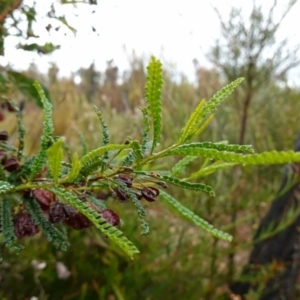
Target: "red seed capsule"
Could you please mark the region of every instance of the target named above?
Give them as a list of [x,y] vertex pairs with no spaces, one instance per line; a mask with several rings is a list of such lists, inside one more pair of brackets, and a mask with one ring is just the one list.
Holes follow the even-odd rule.
[[8,159],[7,160],[4,164],[3,167],[6,171],[11,172],[16,171],[18,168],[19,170],[20,164],[16,157],[13,156]]
[[120,223],[120,218],[118,214],[113,211],[109,209],[104,209],[106,210],[101,211],[101,214],[104,219],[109,223],[114,226],[118,226]]
[[[0,131],[0,141],[7,141],[8,139],[8,135],[7,131]],[[0,120],[1,122],[1,118],[0,116]]]
[[116,178],[120,180],[124,183],[125,183],[127,187],[131,187],[132,185],[133,179],[134,178],[125,174],[121,174],[116,177]]
[[142,195],[145,199],[145,200],[149,202],[153,202],[157,199],[156,198],[159,194],[159,190],[157,188],[151,187],[146,187],[148,188],[143,188],[141,191]]
[[50,207],[51,203],[55,201],[55,194],[54,194],[49,191],[41,189],[36,189],[32,191],[33,195],[40,205],[46,207]]
[[40,231],[38,227],[36,226],[28,213],[24,213],[23,212],[16,214],[14,217],[14,224],[15,234],[17,238],[22,238],[26,236],[32,236],[39,232]]
[[5,115],[1,109],[0,111],[0,122],[4,120],[5,119]]
[[118,199],[122,202],[126,201],[129,197],[128,196],[125,192],[124,190],[119,187],[116,187],[114,190],[116,193]]
[[0,163],[3,164],[5,163],[6,159],[6,151],[4,149],[0,149]]
[[49,213],[49,220],[51,223],[55,223],[63,221],[66,218],[64,210],[64,206],[62,203],[56,202],[54,204],[50,206]]
[[72,207],[68,205],[64,205],[65,218],[64,223],[69,226],[76,230],[81,230],[81,229],[89,227],[93,225],[93,223],[84,215],[83,214]]

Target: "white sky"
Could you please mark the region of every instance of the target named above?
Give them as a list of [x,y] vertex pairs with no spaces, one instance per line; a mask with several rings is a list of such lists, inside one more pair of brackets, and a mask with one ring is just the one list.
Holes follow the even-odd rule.
[[[39,43],[50,42],[61,45],[61,49],[48,56],[42,56],[14,48],[18,41],[14,36],[7,39],[5,47],[6,53],[4,58],[0,57],[0,65],[9,63],[13,67],[19,69],[26,69],[30,62],[34,61],[42,71],[46,71],[51,61],[56,62],[60,69],[60,75],[65,76],[77,70],[82,66],[87,68],[94,60],[98,69],[103,71],[108,60],[113,59],[116,65],[123,71],[127,65],[127,55],[124,50],[124,44],[129,55],[133,48],[138,55],[154,55],[164,61],[174,63],[177,70],[186,74],[193,80],[194,69],[192,61],[196,57],[201,65],[208,66],[204,55],[213,44],[219,33],[219,21],[211,5],[216,6],[226,18],[231,6],[240,7],[241,3],[245,13],[250,13],[252,5],[252,0],[239,1],[235,0],[197,0],[98,0],[98,6],[80,5],[76,9],[71,5],[56,5],[58,11],[66,15],[69,24],[77,28],[76,38],[70,31],[63,27],[57,33],[53,28],[49,33],[44,29],[50,22],[55,28],[59,23],[45,19],[38,18],[39,26],[35,33],[41,36]],[[300,42],[300,3],[299,0],[281,26],[278,36],[280,40],[287,36],[291,37],[291,45]],[[37,1],[36,9],[41,15],[46,15],[50,8],[51,0]],[[267,12],[273,0],[263,0],[264,6]],[[294,71],[296,77],[300,78],[300,68]],[[280,5],[286,5],[287,1],[279,0]],[[33,0],[24,0],[24,4],[33,2]],[[92,33],[92,26],[98,31]],[[94,14],[90,14],[92,10],[96,10]]]

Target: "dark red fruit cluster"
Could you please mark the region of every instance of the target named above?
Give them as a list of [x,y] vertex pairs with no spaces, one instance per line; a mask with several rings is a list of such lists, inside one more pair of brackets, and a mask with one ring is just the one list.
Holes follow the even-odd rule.
[[[147,201],[150,202],[154,202],[159,194],[159,189],[156,188],[152,186],[145,186],[141,188],[137,187],[138,186],[133,186],[133,177],[130,176],[126,174],[121,174],[116,177],[116,178],[124,183],[125,183],[128,188],[131,188],[132,192],[136,195],[137,199],[142,200],[143,198]],[[117,198],[120,202],[124,202],[129,199],[129,197],[125,191],[119,186],[118,186],[113,189]]]
[[17,238],[22,238],[26,236],[28,236],[30,237],[34,235],[40,231],[38,227],[36,226],[28,213],[23,212],[19,212],[19,213],[15,215],[13,220],[14,226],[15,234]]
[[[7,153],[5,149],[0,149],[0,162],[2,165],[4,170],[11,172],[18,170],[20,166],[20,162],[18,161],[17,157],[14,156],[8,157]],[[0,142],[6,142],[8,139],[8,133],[5,131],[0,131]]]
[[0,108],[0,121],[3,121],[5,118],[5,111],[12,112],[16,111],[15,110],[13,106],[9,101],[4,101],[6,102],[2,102]]
[[[56,195],[46,190],[40,189],[36,189],[32,191],[32,195],[37,201],[47,217],[51,223],[63,222],[74,229],[79,230],[92,226],[93,224],[87,217],[77,210],[70,206],[56,201]],[[102,217],[106,219],[111,225],[117,226],[120,222],[120,218],[116,213],[111,210],[106,209],[101,212]]]
[[114,226],[118,226],[120,223],[120,218],[118,214],[117,214],[113,211],[109,209],[104,209],[106,210],[101,211],[101,214],[104,219],[109,223]]

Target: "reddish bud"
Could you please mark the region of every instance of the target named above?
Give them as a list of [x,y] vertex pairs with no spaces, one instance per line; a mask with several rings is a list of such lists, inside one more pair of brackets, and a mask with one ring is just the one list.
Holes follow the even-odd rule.
[[73,228],[74,229],[78,230],[92,226],[93,224],[86,216],[72,207],[68,205],[64,205],[64,210],[66,219],[64,220],[65,224]]
[[46,207],[50,207],[51,203],[55,201],[55,194],[52,193],[46,190],[40,189],[36,189],[32,191],[33,195],[40,205]]
[[49,213],[49,220],[51,223],[55,223],[63,221],[66,217],[64,209],[64,205],[62,203],[56,202],[54,204],[50,206]]
[[6,160],[6,151],[4,149],[0,149],[0,163],[4,164]]
[[141,191],[142,195],[145,199],[145,200],[149,202],[153,202],[155,201],[157,196],[159,195],[159,190],[157,188],[153,187],[146,187],[148,188],[143,188]]
[[116,193],[118,199],[122,202],[126,201],[129,197],[128,196],[125,192],[124,190],[119,187],[116,187],[114,190]]
[[[0,131],[0,141],[7,141],[8,139],[8,135],[7,131]],[[0,116],[0,120],[1,122],[1,118]]]
[[13,156],[8,159],[7,160],[4,164],[3,167],[6,171],[11,172],[16,171],[18,168],[19,170],[20,164],[16,157]]
[[109,223],[114,226],[118,226],[120,223],[120,218],[118,214],[113,211],[109,209],[104,209],[106,210],[101,211],[101,214],[104,219]]
[[134,178],[125,174],[121,174],[117,176],[117,179],[121,180],[121,181],[127,185],[127,187],[131,187],[132,185],[133,179]]
[[24,213],[23,212],[16,214],[14,217],[14,224],[15,234],[17,238],[22,238],[26,236],[32,236],[39,232],[39,228],[36,226],[28,213]]
[[0,121],[3,121],[5,119],[5,115],[1,109],[0,111]]

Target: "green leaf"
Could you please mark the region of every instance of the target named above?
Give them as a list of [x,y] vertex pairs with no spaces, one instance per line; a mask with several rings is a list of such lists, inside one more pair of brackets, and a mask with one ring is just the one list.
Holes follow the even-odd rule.
[[59,187],[60,188],[46,188],[50,191],[54,193],[64,201],[70,205],[75,208],[87,217],[98,229],[115,243],[132,259],[135,254],[139,253],[139,251],[132,242],[122,235],[123,234],[120,230],[108,223],[107,223],[105,219],[101,217],[99,213],[92,209],[86,202],[82,202],[77,196],[63,188]]
[[148,108],[152,118],[153,122],[153,142],[151,152],[152,153],[154,149],[160,141],[162,130],[162,115],[161,117],[162,109],[161,97],[162,91],[163,79],[162,66],[161,62],[154,57],[152,57],[150,62],[147,68],[148,75],[147,76],[146,85],[145,90],[146,88],[146,93],[145,98],[148,104]]
[[146,150],[147,152],[147,144],[149,140],[149,134],[150,130],[149,117],[148,110],[149,109],[146,108],[142,109],[144,120],[144,130],[142,138],[141,147],[142,153],[144,157]]
[[37,226],[45,233],[49,241],[52,241],[55,247],[64,251],[66,251],[69,245],[69,243],[66,238],[64,234],[63,234],[55,227],[48,221],[38,203],[33,199],[26,199],[24,202],[25,206],[32,218],[32,219]]
[[227,241],[232,241],[232,236],[222,231],[217,229],[206,221],[200,217],[195,214],[190,210],[184,206],[174,198],[170,195],[166,193],[162,190],[160,194],[161,195],[164,200],[165,200],[171,205],[181,214],[185,217],[211,234],[216,237]]
[[62,137],[55,142],[51,145],[51,147],[47,150],[47,154],[50,171],[54,180],[55,183],[58,183],[58,181],[61,175],[62,169],[63,151],[62,144],[63,142]]
[[132,190],[127,187],[123,182],[117,179],[113,180],[117,183],[117,185],[121,187],[121,188],[134,204],[137,210],[139,217],[140,222],[141,224],[142,230],[141,234],[144,235],[148,235],[150,230],[149,224],[145,221],[144,217],[146,216],[146,212],[142,206],[141,203],[142,202],[138,200],[136,196],[132,191]]
[[12,218],[11,207],[9,198],[3,197],[2,201],[0,203],[0,211],[1,229],[5,245],[9,248],[15,252],[19,252],[24,247],[20,246],[16,246],[15,243],[17,239],[14,232],[14,226]]
[[15,187],[8,182],[4,181],[0,181],[0,194],[6,193],[12,191],[14,188]]
[[45,54],[49,54],[60,48],[60,45],[55,45],[51,43],[48,42],[43,45],[39,45],[36,43],[26,44],[22,45],[21,43],[18,47],[20,49],[27,51],[35,51],[38,53]]
[[201,169],[196,172],[193,173],[186,179],[190,180],[192,179],[204,177],[213,173],[217,171],[222,169],[231,167],[235,165],[236,165],[236,163],[228,162],[223,162],[219,161]]
[[122,163],[122,166],[128,167],[131,166],[136,159],[136,157],[133,151],[130,151],[124,159]]
[[204,151],[212,149],[225,152],[244,152],[253,153],[254,151],[251,145],[232,145],[224,143],[220,143],[202,142],[199,142],[195,143],[185,144],[177,147],[165,153],[164,155],[167,156],[171,153],[173,154],[179,152],[184,151],[192,153],[194,148],[195,149],[203,149]]
[[45,119],[43,123],[44,127],[43,126],[43,131],[41,139],[41,148],[34,159],[34,160],[31,173],[30,180],[34,179],[35,175],[37,175],[41,171],[43,166],[45,165],[47,158],[46,150],[52,145],[53,139],[53,132],[54,130],[52,118],[52,104],[48,101],[42,88],[39,83],[35,80],[34,85],[40,97],[42,103],[44,115]]
[[197,158],[196,156],[187,156],[185,157],[176,163],[173,167],[171,171],[171,174],[173,177],[176,176],[183,171],[188,164]]
[[166,156],[169,155],[190,155],[206,157],[213,159],[245,165],[263,165],[280,164],[284,164],[294,162],[300,162],[300,152],[288,151],[277,152],[277,151],[264,152],[259,154],[252,154],[246,155],[234,153],[223,151],[223,152],[213,149],[209,149],[189,147],[181,147],[181,146],[177,148],[168,152]]
[[202,110],[205,103],[205,99],[204,99],[200,101],[193,113],[191,115],[186,124],[182,130],[181,135],[178,141],[178,144],[180,144],[190,139],[190,137],[191,137],[198,127],[201,120],[200,117],[201,117],[200,113]]
[[200,183],[193,183],[182,181],[176,178],[164,175],[161,175],[160,180],[162,180],[166,182],[182,188],[198,191],[201,191],[206,193],[210,195],[211,196],[215,196],[215,194],[210,186]]
[[[7,73],[11,81],[18,90],[24,95],[25,95],[31,99],[35,100],[36,104],[41,107],[42,107],[42,103],[39,95],[36,89],[33,84],[34,84],[34,79],[27,76],[19,72],[13,71],[8,71]],[[51,101],[50,95],[48,90],[43,86],[42,87],[45,92],[46,97]]]
[[205,120],[210,115],[214,113],[218,107],[234,90],[237,87],[241,84],[244,79],[245,78],[239,78],[224,87],[214,95],[213,96],[210,100],[206,102],[202,109],[200,113],[199,119]]
[[82,132],[77,133],[79,134],[79,137],[82,149],[82,154],[85,155],[88,153],[87,145],[86,140],[83,134],[82,133]]
[[81,163],[84,167],[85,166],[90,163],[89,162],[93,161],[93,159],[98,157],[106,152],[117,150],[127,149],[131,148],[131,146],[130,144],[126,145],[122,144],[110,144],[96,149],[88,153],[81,158]]
[[155,177],[155,178],[160,180],[174,185],[183,188],[191,190],[200,191],[204,192],[210,195],[211,196],[215,196],[215,195],[211,187],[207,185],[200,183],[192,183],[180,180],[176,178],[166,175],[156,172],[155,171],[156,176],[153,176],[153,173],[148,171],[134,171],[135,174],[144,175],[151,177]]
[[143,152],[141,146],[138,141],[132,141],[131,144],[133,151],[137,159],[137,163],[138,162],[143,159]]
[[[109,144],[109,140],[110,140],[108,127],[104,120],[102,115],[98,108],[94,104],[94,109],[101,123],[102,129],[103,140],[103,144],[104,146]],[[106,160],[106,157],[105,158]]]
[[79,159],[78,160],[78,155],[76,152],[73,154],[72,161],[72,167],[67,177],[66,181],[71,182],[75,180],[78,176],[80,172],[81,168],[81,163]]
[[49,146],[51,146],[53,138],[53,133],[54,129],[52,117],[52,105],[47,98],[46,99],[45,93],[40,84],[36,81],[35,80],[34,85],[40,97],[42,104],[45,119],[43,124],[44,126],[41,141],[41,147],[43,150],[47,150]]

